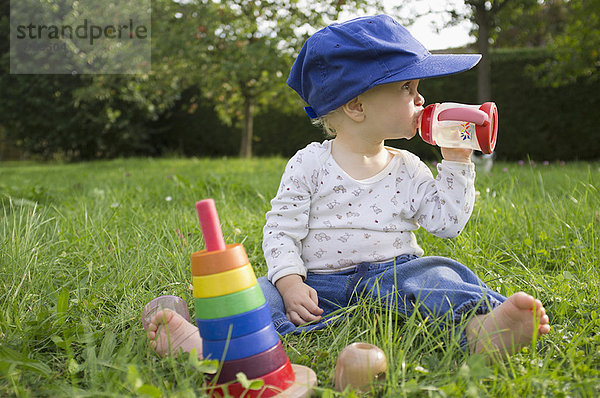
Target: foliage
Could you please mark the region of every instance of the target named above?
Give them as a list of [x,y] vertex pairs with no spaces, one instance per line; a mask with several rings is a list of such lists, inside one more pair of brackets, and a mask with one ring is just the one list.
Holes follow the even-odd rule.
[[480,24],[476,17],[476,10],[480,9],[485,10],[485,14],[489,24],[489,35],[488,40],[496,47],[504,46],[513,47],[519,47],[529,45],[543,45],[542,40],[552,33],[560,30],[560,25],[555,22],[560,21],[563,2],[562,0],[545,0],[541,1],[533,0],[495,0],[491,1],[479,0],[465,0],[465,4],[471,9],[472,13],[469,17],[474,24]]
[[[476,68],[478,80],[477,81],[477,102],[483,102],[490,101],[492,97],[491,84],[490,44],[494,39],[496,30],[502,25],[507,23],[506,16],[508,15],[511,19],[513,14],[528,10],[539,5],[537,0],[520,0],[516,1],[512,0],[464,0],[464,5],[463,10],[457,11],[452,5],[448,4],[445,10],[440,11],[444,16],[449,15],[450,19],[445,25],[453,25],[467,20],[471,22],[473,28],[471,33],[476,37],[476,51],[482,55],[481,59]],[[407,5],[406,3],[396,8],[401,9]]]
[[542,84],[558,87],[574,83],[580,78],[591,80],[598,80],[598,70],[600,66],[600,0],[588,0],[584,1],[571,1],[567,2],[568,15],[564,31],[554,37],[554,41],[548,46],[554,57],[535,69]]
[[[518,47],[536,47],[547,46],[553,54],[552,58],[536,68],[535,72],[540,83],[556,87],[574,82],[581,77],[592,80],[597,79],[600,62],[599,47],[600,49],[600,0],[579,1],[559,0],[545,0],[541,1],[531,0],[464,0],[468,12],[461,12],[455,3],[448,3],[447,8],[437,12],[441,14],[449,26],[467,20],[471,21],[474,26],[473,34],[477,37],[484,33],[490,36],[480,41],[479,51],[482,52],[481,43],[491,42],[495,48]],[[420,0],[414,0],[396,8],[402,10],[411,5],[424,3]],[[406,20],[410,23],[424,14],[412,16]],[[482,31],[481,27],[487,25],[486,29]]]
[[568,11],[567,7],[569,2],[565,0],[546,0],[528,7],[515,7],[504,11],[502,17],[502,22],[496,24],[492,37],[494,48],[521,47],[544,47],[553,41],[556,36],[564,32]]
[[[243,243],[258,276],[267,271],[260,246],[265,212],[270,208],[269,201],[275,194],[286,159],[138,159],[103,161],[76,164],[30,163],[4,164],[0,172],[0,336],[0,396],[135,396],[170,397],[205,396],[206,373],[214,372],[214,365],[187,355],[161,359],[151,351],[138,317],[144,304],[159,294],[176,294],[191,304],[189,262],[190,254],[204,247],[194,207],[196,200],[211,197],[216,200],[226,241]],[[320,396],[337,396],[333,389],[336,358],[345,345],[359,340],[379,345],[388,356],[388,376],[371,388],[374,396],[440,397],[597,396],[600,392],[600,271],[598,267],[600,231],[600,163],[525,165],[496,163],[491,174],[478,173],[475,212],[462,234],[454,240],[443,240],[418,230],[418,240],[428,255],[446,255],[468,265],[492,288],[506,295],[522,289],[541,299],[550,315],[552,332],[503,363],[487,364],[478,356],[468,356],[458,347],[457,337],[441,338],[421,316],[400,317],[373,303],[361,302],[347,311],[353,316],[323,331],[299,336],[284,336],[283,343],[291,362],[309,366],[317,372]],[[357,396],[348,390],[344,396]]]
[[[47,158],[62,156],[68,159],[86,159],[141,154],[156,154],[150,143],[152,134],[157,133],[147,126],[145,111],[115,94],[119,88],[93,86],[88,77],[79,77],[55,75],[7,75],[0,76],[0,86],[6,95],[0,111],[0,117],[12,141],[23,150]],[[84,92],[89,94],[95,88],[96,97],[79,98]]]
[[[540,87],[533,76],[528,71],[531,67],[545,62],[552,54],[542,49],[515,49],[491,52],[494,100],[499,107],[499,125],[496,155],[499,159],[522,160],[529,158],[539,161],[549,160],[598,159],[600,152],[600,132],[597,127],[600,122],[600,114],[583,110],[581,99],[585,98],[585,109],[594,109],[600,105],[599,83],[580,79],[567,90],[563,88]],[[473,71],[452,77],[421,82],[423,93],[428,100],[438,102],[455,100],[459,102],[474,103],[476,78]]]
[[158,154],[150,144],[152,137],[157,131],[148,126],[149,121],[170,106],[173,93],[165,94],[164,89],[158,88],[145,74],[130,78],[117,75],[9,75],[9,0],[0,0],[0,8],[4,11],[0,15],[0,90],[4,95],[2,107],[0,107],[0,120],[12,142],[25,151],[47,158],[62,156],[68,159],[87,159],[142,154]]
[[152,144],[164,153],[175,153],[186,156],[237,156],[240,139],[241,131],[222,122],[214,110],[214,103],[204,98],[199,88],[193,86],[184,91],[171,109],[163,115],[156,121],[155,126],[161,133]]
[[[589,111],[583,112],[581,99],[585,98],[585,109],[595,109],[600,107],[600,84],[583,79],[566,90],[562,88],[541,87],[528,71],[530,67],[544,63],[552,54],[542,49],[503,49],[491,52],[493,100],[498,105],[500,120],[496,153],[497,159],[512,160],[525,160],[529,158],[540,161],[551,160],[597,159],[600,152],[600,132],[597,127],[600,123],[600,113]],[[166,128],[163,137],[180,137],[185,155],[208,156],[236,155],[231,146],[237,141],[239,132],[219,124],[211,113],[210,107],[200,108],[193,115],[183,110],[172,113],[168,118],[160,119],[161,127]],[[295,112],[283,113],[276,109],[268,109],[256,116],[256,126],[260,140],[255,143],[256,154],[263,156],[275,154],[290,157],[299,149],[313,141],[322,141],[324,137],[321,131],[313,126],[299,106]],[[456,75],[421,81],[419,88],[428,103],[453,101],[473,104],[477,103],[476,76],[475,70]],[[416,137],[411,140],[390,141],[389,144],[411,150],[424,159],[438,160],[440,155],[437,147],[426,144]],[[218,140],[199,141],[188,126],[197,125],[204,122],[212,129],[223,131]],[[177,144],[171,150],[177,150]]]
[[334,21],[343,9],[359,9],[372,2],[364,0],[347,0],[335,2],[319,2],[308,5],[297,0],[282,0],[204,1],[197,0],[179,4],[177,23],[182,24],[182,40],[196,39],[198,49],[182,56],[195,58],[191,70],[202,89],[202,94],[211,99],[219,116],[225,123],[242,129],[240,155],[247,157],[252,156],[253,130],[253,116],[268,106],[284,109],[298,102],[297,98],[288,90],[285,81],[294,57],[306,39],[306,26],[316,29],[325,25],[328,19]]
[[[241,122],[245,117],[244,98],[253,98],[251,116],[256,118],[255,134],[250,141],[258,155],[280,154],[288,157],[308,142],[322,139],[320,132],[312,127],[302,111],[300,100],[284,83],[292,58],[307,35],[347,8],[377,3],[371,0],[306,3],[290,0],[287,10],[280,7],[281,2],[233,2],[153,0],[152,45],[153,66],[150,73],[133,76],[111,75],[66,76],[62,75],[9,75],[8,32],[9,0],[0,0],[0,89],[4,95],[0,119],[5,138],[25,152],[47,158],[85,159],[137,155],[156,155],[175,152],[188,155],[211,156],[235,156],[242,137]],[[492,99],[500,105],[501,125],[498,156],[507,159],[533,158],[594,159],[598,157],[597,112],[587,112],[581,117],[581,98],[585,99],[587,110],[598,106],[597,84],[592,81],[597,75],[598,0],[583,2],[548,0],[528,8],[520,1],[501,9],[493,32],[497,46],[528,42],[525,37],[514,34],[507,26],[531,26],[535,42],[550,41],[551,56],[541,51],[492,53]],[[473,103],[477,102],[473,71],[462,75],[423,82],[421,86],[428,101],[458,100]],[[417,141],[396,143],[428,159],[438,156],[434,148]],[[549,86],[575,82],[568,91],[537,87],[540,82]],[[564,131],[577,130],[577,141]],[[527,93],[527,105],[524,97],[514,93]],[[564,28],[568,34],[558,34]],[[458,19],[460,14],[449,12]]]
[[[473,27],[472,34],[477,38],[479,34],[479,25],[485,21],[478,20],[477,9],[484,11],[480,16],[486,19],[485,23],[489,30],[487,38],[494,47],[510,47],[541,46],[545,45],[555,32],[561,32],[562,23],[565,18],[565,0],[545,0],[541,1],[533,0],[495,0],[491,1],[483,0],[454,0],[435,5],[423,0],[413,0],[394,7],[395,11],[406,24],[410,25],[425,16],[436,15],[431,27],[439,32],[447,26],[452,26],[469,20]],[[413,9],[421,12],[406,12]]]
[[[274,1],[196,1],[152,0],[152,71],[133,76],[113,75],[65,76],[8,76],[9,56],[8,52],[9,0],[0,0],[0,4],[6,11],[0,21],[6,47],[1,48],[3,73],[0,79],[0,88],[11,98],[0,112],[4,124],[13,141],[27,151],[47,157],[60,153],[69,158],[84,159],[146,153],[153,155],[161,153],[152,144],[158,131],[152,129],[152,122],[171,110],[188,88],[199,87],[198,95],[187,97],[189,103],[180,105],[192,113],[210,104],[226,125],[245,129],[241,136],[245,155],[251,154],[251,143],[261,137],[252,138],[253,116],[267,108],[288,109],[299,104],[299,99],[285,86],[285,80],[295,54],[303,43],[308,30],[321,27],[347,9],[358,9],[377,3],[376,0],[350,0],[307,4],[298,0]],[[40,104],[53,104],[53,117],[43,120],[37,117],[25,121],[21,112],[39,115]],[[193,134],[211,134],[200,126]]]

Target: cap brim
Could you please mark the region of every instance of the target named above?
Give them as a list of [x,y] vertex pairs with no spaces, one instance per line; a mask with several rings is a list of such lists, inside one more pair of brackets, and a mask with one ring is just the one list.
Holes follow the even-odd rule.
[[481,54],[431,54],[418,62],[408,66],[390,76],[376,81],[372,86],[388,83],[410,80],[431,78],[445,76],[462,72],[472,69],[478,63],[481,58]]

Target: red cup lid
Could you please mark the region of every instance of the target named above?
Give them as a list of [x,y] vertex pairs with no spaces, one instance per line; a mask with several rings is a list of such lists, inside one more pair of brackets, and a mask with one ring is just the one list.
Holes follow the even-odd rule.
[[422,140],[432,145],[436,145],[436,144],[432,136],[433,126],[433,115],[438,104],[431,104],[426,107],[423,112],[421,117],[420,130],[420,135]]
[[491,154],[495,148],[497,137],[498,113],[496,104],[492,102],[483,103],[479,109],[487,114],[489,122],[475,126],[477,139],[482,152],[486,154]]

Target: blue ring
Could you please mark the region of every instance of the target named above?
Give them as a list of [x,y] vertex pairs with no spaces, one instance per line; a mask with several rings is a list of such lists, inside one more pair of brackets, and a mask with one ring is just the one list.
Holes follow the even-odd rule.
[[222,361],[226,346],[227,350],[224,360],[226,361],[239,359],[249,357],[258,354],[271,348],[279,342],[279,337],[272,323],[258,331],[237,338],[218,340],[211,340],[203,339],[203,353],[206,358]]
[[196,319],[196,322],[202,339],[215,340],[227,339],[230,327],[232,325],[231,338],[235,338],[255,332],[271,324],[272,320],[269,305],[266,303],[261,306],[244,313],[222,318],[212,319]]

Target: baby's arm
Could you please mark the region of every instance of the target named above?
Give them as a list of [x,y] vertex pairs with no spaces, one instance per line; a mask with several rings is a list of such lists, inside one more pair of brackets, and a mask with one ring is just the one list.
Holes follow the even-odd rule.
[[414,219],[429,232],[441,238],[452,238],[460,234],[470,217],[473,209],[475,194],[474,183],[475,173],[474,166],[470,160],[471,149],[449,148],[442,148],[443,162],[437,166],[438,174],[435,179],[428,167],[419,160],[413,180],[412,199],[415,203],[414,210]]
[[323,312],[318,306],[317,292],[303,282],[307,271],[301,256],[302,248],[302,241],[308,232],[308,228],[310,209],[312,176],[316,173],[312,153],[306,149],[299,152],[290,160],[282,177],[280,187],[276,196],[271,202],[272,208],[266,215],[266,224],[263,230],[263,249],[268,269],[268,278],[277,288],[283,298],[287,317],[296,325],[320,319],[319,315]]
[[471,159],[472,151],[471,149],[457,148],[443,148],[442,146],[441,151],[444,160],[452,161],[464,163],[471,163]]
[[291,274],[278,279],[275,285],[281,295],[284,302],[287,317],[297,326],[308,322],[319,320],[323,310],[318,307],[318,299],[316,290],[305,284],[301,276],[296,274]]
[[262,246],[268,269],[268,279],[274,284],[281,278],[288,275],[296,274],[306,278],[306,268],[301,257],[302,247],[302,241],[308,233],[308,227],[311,195],[302,172],[295,160],[296,158],[291,159],[282,178],[278,193],[271,202],[272,208],[266,215],[266,223],[263,229],[263,242]]

